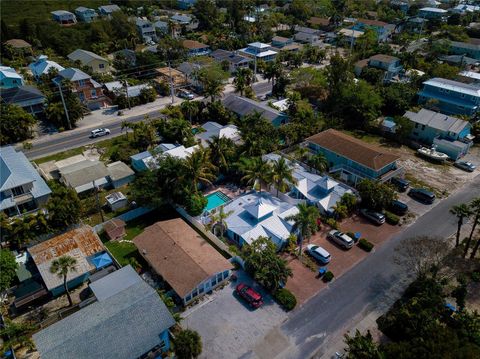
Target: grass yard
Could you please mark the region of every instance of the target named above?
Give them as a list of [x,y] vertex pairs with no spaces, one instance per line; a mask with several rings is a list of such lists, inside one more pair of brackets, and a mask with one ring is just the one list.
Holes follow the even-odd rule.
[[123,266],[130,264],[130,258],[134,257],[138,262],[140,255],[137,249],[133,243],[128,242],[124,242],[108,241],[105,245],[118,262]]
[[35,163],[39,164],[51,161],[57,161],[61,160],[77,155],[82,154],[85,149],[84,147],[79,147],[77,148],[76,148],[61,152],[44,157],[37,159],[34,160]]

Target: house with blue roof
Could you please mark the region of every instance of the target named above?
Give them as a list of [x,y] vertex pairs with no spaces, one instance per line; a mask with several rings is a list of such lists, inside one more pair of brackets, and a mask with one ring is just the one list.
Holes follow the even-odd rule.
[[80,21],[88,23],[94,21],[98,16],[97,12],[93,9],[80,6],[75,9],[75,12],[76,16]]
[[175,325],[175,321],[168,309],[155,290],[151,287],[128,265],[91,283],[90,288],[94,295],[88,299],[94,303],[87,304],[71,315],[41,330],[33,335],[35,345],[42,359],[72,358],[81,359],[88,359],[95,358],[102,359],[113,358],[120,359],[143,358],[159,358],[170,349],[169,329]]
[[131,165],[135,171],[140,172],[147,170],[149,167],[146,160],[152,158],[152,154],[148,151],[146,151],[130,156],[131,164]]
[[19,74],[17,73],[15,69],[7,66],[0,66],[0,88],[11,88],[20,86],[24,85],[24,81],[23,77]]
[[48,60],[48,56],[44,55],[41,55],[37,57],[36,61],[32,63],[28,66],[36,80],[39,81],[42,75],[48,75],[50,71],[54,71],[61,72],[65,68],[54,61]]
[[453,115],[467,115],[472,116],[479,111],[480,101],[480,86],[473,84],[469,84],[452,80],[440,78],[433,78],[423,82],[423,88],[418,94],[418,100],[419,104],[424,104],[428,103],[429,107],[443,113]]
[[0,147],[0,211],[2,211],[8,216],[16,216],[32,212],[38,210],[46,203],[50,196],[51,190],[22,152],[18,152],[11,146]]
[[247,47],[242,49],[238,50],[238,53],[253,59],[261,60],[267,62],[272,61],[277,57],[278,52],[271,49],[271,45],[264,43],[259,42],[255,42],[247,45]]
[[421,109],[418,113],[408,111],[403,115],[414,124],[410,137],[414,140],[429,145],[434,145],[439,152],[446,153],[451,159],[456,160],[465,155],[473,144],[474,135],[471,135],[471,123],[451,116],[425,109]]
[[51,12],[52,18],[55,21],[62,25],[72,25],[77,23],[77,20],[75,14],[65,10],[57,10]]
[[118,5],[114,4],[110,5],[105,5],[98,7],[99,14],[102,16],[109,18],[111,18],[112,14],[117,11],[121,11],[120,7]]

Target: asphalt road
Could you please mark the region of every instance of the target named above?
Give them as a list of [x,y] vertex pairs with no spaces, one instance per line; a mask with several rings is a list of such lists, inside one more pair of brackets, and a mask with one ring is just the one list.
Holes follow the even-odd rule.
[[384,313],[400,295],[410,281],[408,275],[407,268],[401,268],[393,262],[394,249],[405,239],[416,235],[449,236],[456,232],[456,221],[454,216],[449,213],[449,209],[454,205],[467,202],[475,196],[480,196],[480,174],[468,184],[438,204],[404,231],[391,239],[354,268],[334,282],[326,289],[313,298],[297,311],[293,313],[280,329],[282,334],[288,338],[289,346],[281,349],[272,347],[272,352],[282,352],[275,358],[319,358],[323,355],[342,348],[335,348],[334,345],[340,342],[345,332],[354,327],[363,318],[372,313]]

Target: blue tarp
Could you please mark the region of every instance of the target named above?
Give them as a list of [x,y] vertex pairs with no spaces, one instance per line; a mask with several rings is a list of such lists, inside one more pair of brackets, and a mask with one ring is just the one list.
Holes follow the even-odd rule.
[[95,255],[95,256],[92,260],[92,264],[95,265],[96,269],[99,269],[107,266],[111,264],[112,264],[112,260],[108,254],[106,253],[102,253]]

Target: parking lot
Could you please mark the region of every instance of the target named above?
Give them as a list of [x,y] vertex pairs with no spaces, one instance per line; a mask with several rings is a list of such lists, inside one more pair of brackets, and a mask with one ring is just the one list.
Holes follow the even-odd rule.
[[[204,297],[200,303],[183,313],[184,320],[182,322],[182,327],[193,329],[201,333],[203,346],[203,350],[200,358],[231,358],[248,357],[250,350],[260,338],[266,335],[269,330],[284,321],[287,317],[287,313],[280,308],[269,295],[256,284],[254,284],[252,279],[242,271],[237,271],[238,281],[227,284],[224,288],[217,290],[212,294]],[[264,299],[264,304],[261,308],[253,310],[241,299],[234,294],[235,285],[241,282],[246,283],[262,294]]]

